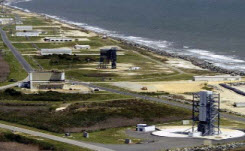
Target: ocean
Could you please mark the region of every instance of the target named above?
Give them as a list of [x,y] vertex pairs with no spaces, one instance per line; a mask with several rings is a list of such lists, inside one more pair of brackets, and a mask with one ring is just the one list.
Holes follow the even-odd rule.
[[65,20],[70,23],[78,25],[87,29],[106,34],[110,36],[117,37],[143,45],[172,53],[191,56],[206,60],[226,69],[231,69],[245,71],[245,1],[243,0],[16,0],[19,2],[13,2],[8,4],[28,11],[45,14],[58,19]]

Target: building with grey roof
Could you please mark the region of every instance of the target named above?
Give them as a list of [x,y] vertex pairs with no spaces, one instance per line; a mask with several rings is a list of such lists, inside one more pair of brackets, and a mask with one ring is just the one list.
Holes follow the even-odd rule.
[[16,26],[16,31],[32,31],[33,29],[33,27],[31,26]]
[[73,38],[61,37],[46,37],[45,36],[44,41],[49,42],[71,42],[75,40]]
[[16,36],[19,37],[36,37],[40,36],[40,32],[34,31],[30,32],[16,32]]
[[237,76],[225,75],[218,75],[214,76],[195,76],[193,77],[193,81],[208,81],[206,82],[211,81],[240,81],[242,80],[241,76]]
[[56,49],[41,49],[41,55],[44,55],[42,56],[47,55],[62,55],[67,54],[68,55],[72,55],[72,50],[70,49],[64,49],[58,48]]

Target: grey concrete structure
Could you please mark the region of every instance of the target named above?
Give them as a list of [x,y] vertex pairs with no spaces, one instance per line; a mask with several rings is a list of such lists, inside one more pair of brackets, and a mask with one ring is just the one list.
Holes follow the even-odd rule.
[[40,32],[34,31],[31,31],[27,32],[16,32],[16,36],[19,37],[36,37],[40,36]]
[[33,27],[31,26],[16,26],[16,31],[32,31],[33,29]]
[[67,54],[68,55],[72,55],[72,50],[70,49],[41,49],[41,55],[62,55]]
[[63,87],[65,83],[65,74],[64,72],[46,71],[39,71],[41,72],[36,71],[34,72],[30,72],[29,74],[30,88],[35,90],[36,89],[63,89]]
[[241,76],[237,76],[225,75],[219,75],[215,76],[194,76],[193,79],[195,81],[241,81]]

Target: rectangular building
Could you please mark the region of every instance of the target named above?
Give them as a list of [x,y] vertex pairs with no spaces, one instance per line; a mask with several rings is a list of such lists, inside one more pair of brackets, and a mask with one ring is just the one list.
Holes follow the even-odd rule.
[[72,50],[70,49],[41,49],[41,55],[62,55],[67,54],[68,55],[72,55]]
[[71,42],[75,40],[73,38],[59,37],[46,37],[45,36],[44,41],[49,42]]
[[31,26],[16,26],[16,31],[32,31],[33,29],[33,27]]
[[206,82],[211,81],[240,81],[242,80],[241,76],[237,76],[225,75],[219,75],[215,76],[194,76],[193,79],[195,81],[208,81]]
[[3,24],[1,25],[12,23],[14,21],[13,18],[0,18],[0,24]]
[[77,49],[90,49],[91,48],[90,45],[75,45],[74,48]]
[[16,36],[19,37],[36,37],[40,36],[40,32],[16,32]]
[[37,71],[29,73],[30,87],[30,89],[34,90],[37,89],[63,89],[65,82],[65,74],[64,72],[52,71]]

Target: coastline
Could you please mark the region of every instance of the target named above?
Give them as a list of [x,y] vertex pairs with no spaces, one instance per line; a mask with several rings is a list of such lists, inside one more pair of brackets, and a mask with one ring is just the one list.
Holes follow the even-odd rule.
[[57,21],[58,22],[64,25],[68,25],[68,26],[82,30],[87,32],[94,33],[100,36],[106,36],[112,39],[120,42],[126,45],[137,48],[157,54],[163,56],[175,58],[182,59],[186,61],[190,62],[194,65],[199,67],[203,69],[207,69],[214,72],[226,74],[237,75],[245,76],[245,71],[243,71],[227,69],[214,65],[214,63],[208,62],[210,61],[200,59],[195,57],[183,55],[181,55],[174,53],[169,53],[169,52],[153,48],[135,43],[135,42],[127,40],[117,37],[112,36],[108,36],[107,34],[102,33],[86,29],[85,28],[80,26],[73,23],[70,23],[64,20],[50,16],[50,15],[33,12],[29,11],[16,7],[9,5],[5,5],[7,8],[22,12],[23,13],[28,13],[36,16],[45,17],[51,20]]

